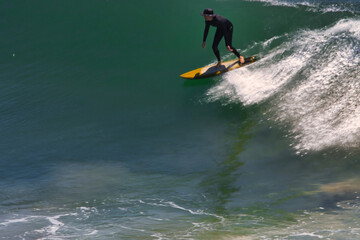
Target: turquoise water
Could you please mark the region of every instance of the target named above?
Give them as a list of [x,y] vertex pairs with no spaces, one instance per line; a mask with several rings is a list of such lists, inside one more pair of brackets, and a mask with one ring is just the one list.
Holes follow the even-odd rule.
[[[360,74],[360,4],[356,1],[229,0],[225,1],[141,1],[129,2],[108,0],[74,1],[0,1],[1,48],[0,67],[0,239],[320,239],[358,239],[360,232],[359,170],[360,122],[360,85],[358,81]],[[231,20],[234,25],[233,45],[245,56],[257,55],[262,59],[251,65],[213,78],[193,81],[181,79],[180,74],[215,61],[211,46],[214,29],[210,30],[206,49],[201,48],[204,20],[199,14],[207,6]],[[219,48],[224,60],[233,58],[221,42]]]

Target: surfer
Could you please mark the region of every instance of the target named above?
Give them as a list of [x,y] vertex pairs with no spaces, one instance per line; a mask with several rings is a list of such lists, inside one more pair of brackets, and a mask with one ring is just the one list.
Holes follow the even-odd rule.
[[238,57],[241,64],[245,63],[244,57],[240,55],[238,51],[232,45],[233,24],[227,19],[219,15],[215,15],[211,8],[207,8],[201,14],[205,19],[205,27],[203,39],[202,48],[205,48],[207,35],[209,30],[210,25],[216,27],[217,29],[215,34],[213,43],[212,48],[217,58],[218,62],[217,67],[220,67],[222,63],[219,52],[218,47],[219,43],[224,36],[225,38],[225,43],[228,50],[233,53]]

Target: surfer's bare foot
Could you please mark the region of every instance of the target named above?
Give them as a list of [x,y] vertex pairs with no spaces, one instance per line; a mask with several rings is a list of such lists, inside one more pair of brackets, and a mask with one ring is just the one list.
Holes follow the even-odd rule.
[[239,59],[240,63],[243,64],[245,63],[245,60],[243,56],[240,56]]
[[216,66],[218,68],[220,68],[222,64],[222,60],[221,62],[220,60]]

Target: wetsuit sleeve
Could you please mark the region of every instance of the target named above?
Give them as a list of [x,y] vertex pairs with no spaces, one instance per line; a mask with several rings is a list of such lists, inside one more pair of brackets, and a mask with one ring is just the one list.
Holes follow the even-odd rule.
[[203,38],[203,42],[205,42],[209,31],[210,24],[209,23],[205,21],[205,26]]

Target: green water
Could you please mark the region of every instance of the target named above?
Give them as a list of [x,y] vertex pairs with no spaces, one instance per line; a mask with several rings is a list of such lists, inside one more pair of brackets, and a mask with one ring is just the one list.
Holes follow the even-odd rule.
[[[0,1],[0,119],[0,239],[319,239],[357,239],[359,234],[359,142],[359,47],[360,39],[359,4],[355,1],[244,1],[240,0],[218,1],[116,1],[112,0],[42,1]],[[180,74],[216,61],[211,48],[214,29],[210,30],[206,49],[201,48],[205,20],[198,14],[208,7],[231,20],[234,26],[233,45],[245,56],[258,55],[261,59],[250,66],[213,78],[194,81],[181,79]],[[223,59],[233,59],[221,41],[219,48]]]

